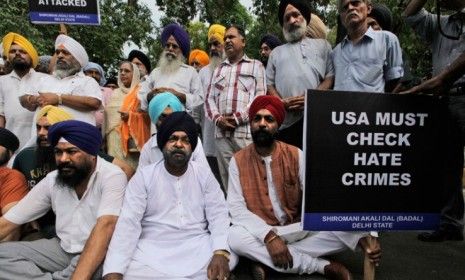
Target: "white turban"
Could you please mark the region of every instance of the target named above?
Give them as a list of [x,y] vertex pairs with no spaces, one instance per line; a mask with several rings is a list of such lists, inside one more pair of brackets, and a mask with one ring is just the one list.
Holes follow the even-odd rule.
[[70,52],[73,57],[80,63],[81,67],[85,67],[88,64],[89,60],[87,53],[83,46],[78,42],[72,38],[66,35],[61,34],[56,38],[55,45],[55,49],[58,49],[59,46],[63,46],[66,50]]

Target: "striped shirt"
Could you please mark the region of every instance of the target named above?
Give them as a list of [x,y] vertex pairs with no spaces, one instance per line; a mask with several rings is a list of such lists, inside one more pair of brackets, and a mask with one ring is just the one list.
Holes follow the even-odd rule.
[[211,82],[208,88],[205,105],[205,113],[207,117],[216,123],[219,117],[233,115],[238,125],[234,131],[223,131],[216,126],[215,138],[229,137],[246,138],[251,138],[248,114],[249,107],[253,100],[257,95],[266,95],[265,70],[261,62],[257,60],[250,59],[245,55],[235,64],[231,64],[228,59],[222,62],[214,71]]

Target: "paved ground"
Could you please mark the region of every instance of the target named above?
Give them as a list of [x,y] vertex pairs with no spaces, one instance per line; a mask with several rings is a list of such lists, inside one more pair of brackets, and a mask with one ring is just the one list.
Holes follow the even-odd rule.
[[[438,243],[427,243],[416,240],[417,233],[413,232],[387,232],[380,235],[383,252],[382,264],[377,268],[375,280],[465,280],[465,242],[455,242],[449,241]],[[333,258],[345,264],[353,274],[354,279],[363,279],[363,259],[361,253],[343,252]],[[267,279],[272,280],[288,280],[292,279],[301,280],[307,279],[316,280],[325,279],[319,275],[303,276],[291,276],[283,274],[273,274]],[[248,274],[247,266],[241,262],[235,272],[237,280],[247,280],[251,279]]]

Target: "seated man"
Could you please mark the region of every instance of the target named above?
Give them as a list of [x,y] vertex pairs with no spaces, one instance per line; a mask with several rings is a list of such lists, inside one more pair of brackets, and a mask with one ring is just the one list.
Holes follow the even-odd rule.
[[[4,128],[0,128],[0,217],[15,205],[26,195],[28,191],[25,178],[20,172],[11,169],[7,167],[7,163],[19,146],[19,139],[10,131]],[[11,241],[18,240],[21,233],[19,227],[8,235],[4,237],[0,237],[0,241]]]
[[[158,130],[164,119],[173,112],[185,111],[184,107],[177,97],[173,94],[169,92],[158,93],[153,99],[150,100],[148,111],[152,122]],[[157,143],[157,133],[154,133],[150,139],[146,142],[141,151],[138,168],[154,163],[163,159],[163,154]],[[209,167],[201,142],[199,139],[197,145],[192,154],[192,160],[202,163]]]
[[163,147],[163,160],[151,165],[139,168],[126,190],[122,211],[109,247],[104,266],[104,279],[144,279],[228,279],[230,272],[237,262],[237,257],[230,255],[227,240],[230,221],[224,196],[211,171],[197,162],[189,160],[198,142],[198,137],[194,120],[185,112],[175,112],[165,119],[157,134],[158,147]]
[[[349,248],[354,250],[359,243],[368,252],[372,262],[379,263],[380,249],[378,242],[369,249],[367,240],[363,236],[368,234],[344,232],[319,232],[313,233],[300,230],[303,172],[303,154],[300,149],[276,140],[277,131],[285,116],[285,106],[279,98],[272,96],[259,96],[251,103],[249,114],[253,143],[236,153],[230,162],[229,173],[228,202],[232,223],[228,244],[235,253],[261,263],[279,272],[305,274],[320,273],[331,279],[350,279],[350,272],[341,264],[319,258]],[[265,279],[265,269],[257,263],[252,270],[253,279]]]
[[50,239],[42,239],[30,242],[9,242],[0,244],[0,274],[2,279],[101,279],[101,271],[99,267],[103,260],[119,214],[127,181],[125,174],[117,167],[97,156],[102,139],[97,127],[81,121],[70,120],[55,124],[49,128],[48,139],[54,148],[57,170],[51,172],[42,180],[17,204],[0,219],[0,240],[23,224],[39,218],[52,208],[56,215],[56,229],[57,237]]

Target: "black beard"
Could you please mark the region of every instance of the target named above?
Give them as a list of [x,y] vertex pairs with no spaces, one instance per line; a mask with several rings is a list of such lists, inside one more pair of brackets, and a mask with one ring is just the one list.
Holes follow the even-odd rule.
[[253,141],[254,144],[259,147],[271,147],[274,142],[275,141],[277,136],[277,132],[273,134],[265,130],[260,129],[255,131],[251,132]]
[[31,64],[24,61],[22,61],[14,59],[12,63],[12,66],[13,70],[21,72],[25,71],[31,68]]
[[36,156],[35,161],[36,159],[36,167],[42,168],[44,167],[48,167],[49,169],[50,170],[54,170],[56,168],[56,164],[54,155],[54,151],[53,147],[49,146],[40,146],[40,138],[37,138]]
[[[81,167],[74,166],[68,163],[62,163],[57,166],[58,173],[56,179],[57,185],[74,189],[78,186],[85,180],[87,179],[90,174],[92,170],[92,164],[89,162],[84,162]],[[75,171],[70,174],[63,173],[62,169],[66,167],[71,168]]]
[[4,166],[3,165],[7,164],[10,159],[10,154],[8,150],[5,150],[5,152],[0,154],[0,166]]
[[[170,151],[166,150],[168,149],[163,149],[163,153],[164,159],[167,165],[178,169],[187,166],[189,160],[191,156],[191,153],[186,153],[185,151],[178,149],[174,149]],[[183,155],[185,156],[181,158],[178,157],[174,157],[174,153],[179,153]]]
[[268,57],[260,57],[260,61],[261,61],[265,69],[266,69],[267,64],[268,60]]

